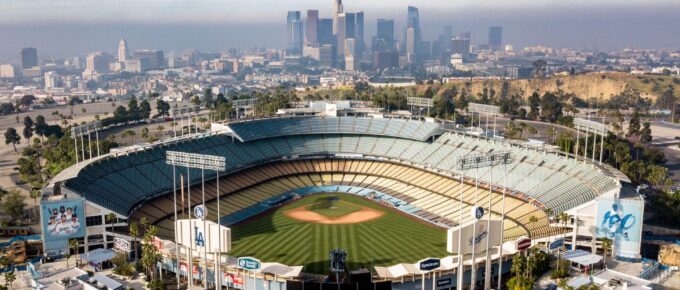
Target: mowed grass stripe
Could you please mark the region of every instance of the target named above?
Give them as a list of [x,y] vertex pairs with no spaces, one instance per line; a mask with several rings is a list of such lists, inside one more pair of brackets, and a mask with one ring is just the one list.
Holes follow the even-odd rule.
[[[428,256],[441,257],[445,256],[445,231],[440,228],[420,223],[375,203],[350,194],[317,194],[291,203],[246,223],[233,226],[233,249],[230,255],[236,256],[251,255],[265,262],[278,262],[290,265],[305,265],[305,271],[324,274],[328,273],[329,259],[329,251],[334,248],[342,248],[348,251],[348,266],[352,269],[362,266],[371,267],[371,258],[375,265],[390,265],[407,262],[413,262]],[[321,198],[327,198],[336,195],[343,201],[384,211],[385,215],[378,219],[357,224],[331,225],[308,223],[290,219],[283,214],[285,210],[307,205]]]

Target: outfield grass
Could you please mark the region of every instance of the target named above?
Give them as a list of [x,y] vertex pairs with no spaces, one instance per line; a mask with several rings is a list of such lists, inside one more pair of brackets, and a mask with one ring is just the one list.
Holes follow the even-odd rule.
[[342,216],[361,210],[362,208],[361,206],[341,199],[336,200],[327,196],[317,195],[308,198],[316,201],[304,208],[308,210],[328,217],[338,217]]
[[[265,262],[278,262],[290,265],[304,265],[304,272],[326,274],[329,264],[329,250],[336,248],[345,249],[348,253],[348,268],[354,269],[360,266],[385,266],[401,263],[412,263],[427,257],[446,257],[446,230],[420,222],[360,197],[347,194],[319,194],[292,202],[267,214],[237,225],[232,226],[232,250],[229,254],[233,256],[253,256]],[[320,199],[337,195],[341,202],[378,209],[387,212],[382,217],[366,222],[354,224],[330,225],[302,222],[288,218],[282,213],[287,210],[313,204]]]

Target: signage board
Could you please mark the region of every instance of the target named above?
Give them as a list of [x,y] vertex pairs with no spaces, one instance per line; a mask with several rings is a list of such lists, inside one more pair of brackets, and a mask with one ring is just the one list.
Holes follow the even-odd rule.
[[333,272],[344,272],[346,268],[346,261],[347,253],[345,250],[341,249],[333,249],[335,250],[331,250],[329,254],[330,258],[330,271]]
[[118,237],[115,237],[113,241],[114,243],[114,245],[113,250],[117,252],[130,252],[130,242]]
[[41,202],[41,217],[44,239],[47,241],[64,240],[81,237],[85,237],[85,224],[84,203],[82,199],[72,200],[47,201]]
[[436,286],[439,287],[444,287],[448,286],[452,284],[452,279],[450,278],[444,278],[442,279],[437,279]]
[[549,250],[554,250],[559,248],[563,246],[564,244],[564,240],[562,239],[557,239],[549,244]]
[[447,251],[450,253],[457,253],[458,249],[459,235],[461,235],[462,244],[461,247],[461,252],[464,254],[472,254],[473,243],[475,246],[475,253],[480,253],[485,251],[486,244],[488,239],[489,243],[489,247],[493,247],[500,246],[500,232],[502,229],[501,221],[492,219],[488,228],[486,219],[475,223],[472,221],[465,223],[460,226],[452,228],[447,231]]
[[224,286],[234,288],[242,289],[244,285],[244,279],[242,275],[238,275],[229,273],[225,273],[223,274],[222,285]]
[[436,269],[440,267],[440,259],[436,258],[428,258],[418,262],[419,268],[422,271],[430,271]]
[[477,219],[481,219],[484,215],[484,208],[482,207],[471,208],[471,214],[472,218]]
[[526,237],[519,237],[515,242],[516,250],[518,251],[522,251],[527,249],[531,247],[532,241],[532,240]]
[[260,269],[261,267],[261,262],[257,259],[250,257],[241,257],[239,258],[238,259],[238,267],[241,269],[247,270],[251,271]]
[[199,205],[195,207],[194,208],[194,215],[196,219],[204,220],[207,215],[207,210],[205,206],[203,205]]
[[644,208],[644,201],[631,199],[607,199],[607,200],[597,200],[596,231],[597,236],[601,238],[610,238],[613,242],[613,248],[616,256],[633,257],[639,257],[641,242],[642,228]]
[[195,219],[184,219],[176,221],[176,225],[179,233],[177,243],[188,247],[192,247],[195,251],[200,252],[206,251],[210,253],[219,252],[227,252],[231,250],[231,231],[229,227],[222,226],[210,221],[206,221]]

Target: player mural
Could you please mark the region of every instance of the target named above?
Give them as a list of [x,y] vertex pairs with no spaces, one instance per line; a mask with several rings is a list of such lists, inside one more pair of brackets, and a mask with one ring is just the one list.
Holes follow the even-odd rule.
[[53,240],[60,239],[66,239],[84,236],[85,229],[84,218],[84,210],[82,200],[63,200],[56,202],[48,202],[42,203],[43,226],[43,230],[45,234],[45,238]]
[[600,200],[598,203],[598,210],[596,224],[598,237],[611,239],[614,243],[614,248],[616,256],[633,257],[637,257],[639,253],[642,224],[643,202],[635,200]]

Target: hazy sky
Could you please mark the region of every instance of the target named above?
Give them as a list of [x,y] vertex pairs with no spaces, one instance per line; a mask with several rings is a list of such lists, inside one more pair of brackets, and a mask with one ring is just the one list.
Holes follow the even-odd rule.
[[[192,48],[207,51],[219,51],[231,47],[245,48],[257,46],[280,47],[284,46],[286,10],[320,9],[320,17],[329,18],[333,1],[291,0],[44,0],[0,0],[0,62],[15,62],[21,47],[30,46],[37,47],[41,58],[81,55],[94,50],[114,51],[119,38],[127,38],[131,49],[154,48],[169,50]],[[419,7],[424,39],[429,41],[442,31],[443,25],[452,24],[455,32],[472,30],[474,43],[485,43],[488,25],[500,25],[504,27],[504,42],[518,47],[541,44],[556,47],[616,49],[627,47],[658,48],[680,48],[680,0],[417,0],[344,0],[345,11],[363,10],[366,15],[366,42],[374,34],[376,18],[395,18],[399,37],[406,15],[406,6],[413,5]]]

